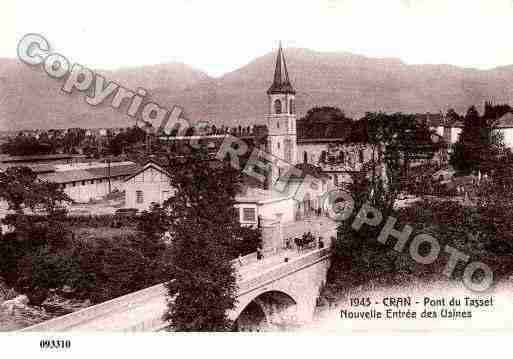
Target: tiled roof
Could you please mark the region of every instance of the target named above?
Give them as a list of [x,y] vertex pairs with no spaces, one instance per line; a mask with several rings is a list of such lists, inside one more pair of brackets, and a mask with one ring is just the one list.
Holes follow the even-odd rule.
[[[108,167],[96,167],[98,168],[74,169],[38,175],[40,179],[58,183],[69,183],[78,181],[82,181],[105,178],[109,177],[109,172]],[[117,165],[113,164],[110,168],[110,177],[127,176],[131,175],[136,172],[141,167],[136,164],[131,164]]]
[[444,125],[445,120],[443,115],[438,113],[430,114],[432,113],[425,113],[421,114],[419,113],[414,115],[416,120],[419,121],[425,121],[429,127],[436,127]]
[[497,128],[513,128],[513,113],[507,113],[498,120],[495,126]]
[[295,168],[300,170],[301,174],[296,176],[295,171],[289,175],[291,176],[289,177],[288,174],[285,176],[282,176],[285,178],[290,178],[290,180],[300,180],[304,178],[308,175],[318,179],[327,178],[329,178],[329,176],[323,172],[321,168],[308,163],[301,163],[296,165],[295,164]]
[[140,166],[134,171],[124,180],[127,181],[140,173],[144,172],[145,171],[149,168],[153,168],[169,177],[170,177],[170,174],[165,170],[161,164],[154,159],[149,159],[142,167]]

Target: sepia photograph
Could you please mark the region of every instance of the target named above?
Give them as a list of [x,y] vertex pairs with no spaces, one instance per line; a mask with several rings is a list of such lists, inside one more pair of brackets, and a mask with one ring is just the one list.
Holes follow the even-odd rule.
[[218,1],[185,0],[133,2],[109,1],[42,2],[5,0],[0,7],[0,345],[21,345],[35,353],[68,353],[98,339],[97,350],[111,346],[139,346],[153,340],[156,348],[197,346],[201,356],[211,355],[209,341],[218,339],[237,357],[262,346],[281,356],[309,356],[329,338],[345,345],[361,343],[376,354],[358,348],[345,354],[365,357],[383,354],[380,347],[395,346],[381,337],[380,345],[365,344],[373,335],[422,336],[458,334],[468,338],[486,333],[513,334],[513,47],[507,43],[513,31],[513,0],[414,0]]

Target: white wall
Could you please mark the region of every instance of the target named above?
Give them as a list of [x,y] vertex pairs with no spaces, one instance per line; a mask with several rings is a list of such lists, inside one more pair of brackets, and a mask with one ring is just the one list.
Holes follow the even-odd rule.
[[[284,197],[284,198],[262,201],[256,201],[252,203],[236,203],[234,207],[239,208],[239,220],[242,225],[256,225],[258,216],[261,216],[263,220],[274,220],[278,219],[277,213],[282,213],[282,222],[290,222],[294,221],[295,209],[295,201],[291,198]],[[255,209],[256,213],[255,221],[245,221],[243,215],[243,208],[251,208]]]
[[304,163],[304,152],[306,152],[308,157],[308,163],[312,164],[317,165],[321,157],[322,150],[328,152],[328,147],[327,143],[299,143],[297,146],[297,163]]
[[503,139],[504,145],[508,148],[513,149],[513,128],[505,128],[498,130],[501,131],[503,135]]
[[277,213],[282,213],[282,222],[289,222],[294,221],[295,207],[295,201],[291,198],[285,198],[287,199],[276,200],[271,202],[263,203],[259,203],[258,207],[258,211],[264,219],[278,219]]
[[[108,179],[93,179],[95,180],[78,181],[71,183],[66,183],[65,185],[64,192],[72,199],[77,202],[88,202],[93,199],[99,199],[109,193]],[[119,179],[111,179],[111,191],[117,189],[121,191],[123,187],[123,180]]]
[[462,128],[457,127],[453,127],[452,129],[451,127],[450,140],[451,144],[453,144],[457,142],[460,134],[462,132]]
[[[140,210],[148,210],[153,202],[161,204],[168,198],[174,195],[175,189],[170,184],[168,176],[151,167],[125,182],[123,187],[125,191],[125,208],[136,208]],[[137,191],[142,191],[143,197],[142,203],[137,203]],[[164,192],[168,192],[167,196]]]

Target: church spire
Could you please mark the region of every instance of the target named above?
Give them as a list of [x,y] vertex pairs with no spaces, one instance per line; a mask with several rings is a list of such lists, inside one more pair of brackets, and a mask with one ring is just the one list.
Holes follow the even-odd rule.
[[289,79],[287,68],[284,55],[282,49],[281,42],[280,40],[279,48],[276,60],[276,64],[273,83],[266,93],[271,94],[295,94],[295,91],[292,86]]

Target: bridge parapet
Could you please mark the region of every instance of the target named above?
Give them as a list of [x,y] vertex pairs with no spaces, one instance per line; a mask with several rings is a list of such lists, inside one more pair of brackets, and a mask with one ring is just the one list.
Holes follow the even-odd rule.
[[243,295],[250,291],[255,290],[262,286],[264,286],[269,283],[280,279],[309,266],[313,265],[320,261],[325,260],[330,254],[330,248],[324,248],[310,252],[303,256],[291,259],[290,261],[281,263],[256,275],[243,280],[239,282],[238,296]]
[[[159,284],[154,286],[96,305],[23,329],[22,331],[36,331],[40,332],[53,331],[67,331],[71,330],[80,331],[96,330],[113,331],[160,331],[168,325],[162,318],[167,308],[168,299],[165,284]],[[239,289],[237,295],[238,299],[244,297],[250,297],[254,291],[271,283],[280,281],[288,276],[313,266],[319,262],[327,260],[330,254],[330,248],[324,248],[309,252],[302,256],[294,258],[287,262],[281,262],[254,275],[248,275],[238,280]],[[252,262],[257,257],[254,253],[244,257],[246,261]],[[245,303],[239,303],[238,314],[244,307]]]

